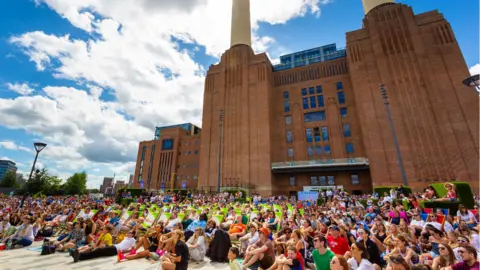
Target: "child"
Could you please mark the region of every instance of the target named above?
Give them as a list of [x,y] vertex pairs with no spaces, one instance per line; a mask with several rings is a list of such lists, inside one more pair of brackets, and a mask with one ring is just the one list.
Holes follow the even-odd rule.
[[240,270],[242,269],[241,264],[242,264],[240,259],[238,259],[239,255],[239,249],[236,247],[231,247],[228,253],[229,264],[230,270]]
[[277,258],[274,264],[270,269],[283,270],[287,269],[294,270],[302,270],[302,266],[300,262],[297,258],[297,252],[295,246],[291,245],[288,247],[287,258],[283,255]]

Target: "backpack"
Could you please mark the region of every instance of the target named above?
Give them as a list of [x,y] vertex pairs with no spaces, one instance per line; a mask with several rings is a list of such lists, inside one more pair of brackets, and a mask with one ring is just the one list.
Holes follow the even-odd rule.
[[50,245],[50,243],[49,239],[44,239],[44,242],[42,246],[41,254],[40,254],[41,256],[46,255],[54,254],[56,251],[56,249],[55,245]]

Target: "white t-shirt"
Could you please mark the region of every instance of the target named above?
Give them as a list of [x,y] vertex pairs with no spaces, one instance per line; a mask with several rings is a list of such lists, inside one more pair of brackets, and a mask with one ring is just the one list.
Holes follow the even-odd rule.
[[451,222],[445,221],[443,227],[444,231],[447,233],[454,231],[454,230],[453,226],[449,223]]
[[134,238],[130,238],[126,237],[118,244],[114,245],[118,252],[125,251],[126,251],[131,248],[131,247],[135,245],[135,240]]
[[169,220],[169,221],[165,227],[165,229],[172,230],[174,226],[180,222],[179,218],[174,218],[176,219]]
[[386,196],[383,198],[383,202],[387,202],[387,201],[391,203],[392,203],[392,198],[390,196]]
[[414,221],[413,219],[410,223],[410,226],[415,226],[424,227],[425,223],[425,221],[424,220],[420,220],[418,221],[414,219]]
[[259,235],[257,230],[254,235],[250,238],[248,240],[249,245],[250,245],[256,242],[259,238]]
[[374,270],[374,268],[373,264],[369,261],[363,258],[359,266],[357,262],[353,257],[349,259],[347,261],[350,266],[351,270]]
[[91,219],[93,216],[94,215],[93,212],[90,211],[88,214],[83,212],[84,213],[82,213],[78,216],[84,219],[84,220]]
[[470,219],[473,219],[475,222],[475,217],[471,211],[467,210],[467,214],[463,215],[461,214],[459,210],[457,212],[457,216],[461,218],[461,220],[462,220],[466,222],[470,221]]
[[440,223],[436,222],[426,222],[424,226],[425,229],[426,225],[430,225],[429,224],[435,227],[436,229],[441,230],[443,229],[441,229],[442,225]]

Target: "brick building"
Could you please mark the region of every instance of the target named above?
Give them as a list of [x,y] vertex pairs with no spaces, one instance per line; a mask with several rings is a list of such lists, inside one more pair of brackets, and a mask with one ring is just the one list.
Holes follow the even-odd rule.
[[140,142],[133,182],[133,187],[140,187],[143,181],[143,188],[158,190],[164,188],[186,188],[193,189],[198,187],[200,138],[201,129],[191,123],[162,127],[157,127],[155,133],[155,140]]
[[[378,185],[399,185],[403,182],[389,120],[379,84],[384,84],[388,92],[388,99],[409,186],[417,190],[435,181],[458,180],[470,182],[473,188],[478,189],[479,109],[478,94],[461,83],[470,74],[450,25],[437,10],[415,15],[411,7],[388,0],[363,0],[365,12],[362,28],[346,34],[346,49],[338,49],[334,44],[282,56],[280,65],[272,65],[265,53],[255,54],[251,47],[249,0],[234,0],[233,5],[231,48],[223,54],[218,64],[210,67],[206,77],[200,155],[200,189],[216,190],[219,174],[222,187],[242,186],[262,194],[286,194],[301,190],[306,186],[341,186],[356,194]],[[137,181],[144,161],[148,162],[152,142],[141,142],[135,176]],[[199,183],[187,179],[188,188]]]

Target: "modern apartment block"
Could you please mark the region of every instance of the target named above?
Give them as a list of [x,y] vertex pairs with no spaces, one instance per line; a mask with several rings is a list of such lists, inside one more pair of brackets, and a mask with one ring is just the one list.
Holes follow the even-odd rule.
[[4,176],[8,171],[12,171],[16,173],[17,170],[16,163],[12,161],[8,160],[0,160],[0,180],[1,182]]

